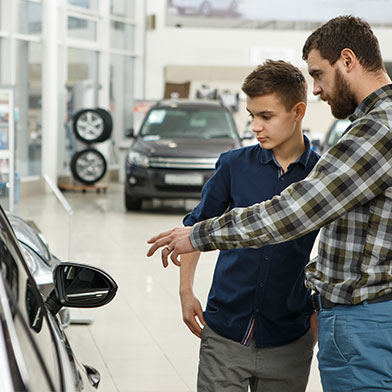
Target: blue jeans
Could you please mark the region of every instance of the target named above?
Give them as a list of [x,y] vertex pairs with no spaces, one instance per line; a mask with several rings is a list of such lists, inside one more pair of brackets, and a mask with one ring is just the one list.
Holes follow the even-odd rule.
[[330,309],[321,309],[318,314],[319,332],[319,349],[318,356],[320,374],[324,392],[354,392],[392,391],[392,301],[370,304],[366,302],[355,306],[336,306]]

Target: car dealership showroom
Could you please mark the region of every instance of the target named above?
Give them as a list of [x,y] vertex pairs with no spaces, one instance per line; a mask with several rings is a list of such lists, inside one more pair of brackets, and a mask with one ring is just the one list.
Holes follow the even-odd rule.
[[[218,157],[224,152],[256,146],[264,141],[253,133],[253,115],[247,107],[247,97],[241,88],[247,75],[267,60],[288,62],[301,70],[308,86],[306,115],[301,123],[309,151],[322,155],[340,139],[351,121],[333,118],[329,104],[313,93],[313,81],[301,52],[309,35],[327,21],[341,15],[353,15],[367,20],[379,41],[386,71],[392,76],[392,1],[381,0],[131,0],[0,0],[0,283],[0,392],[71,392],[82,391],[123,392],[197,392],[208,390],[197,386],[201,329],[204,323],[201,310],[205,310],[210,291],[219,250],[202,253],[191,280],[194,311],[191,323],[183,314],[179,267],[170,261],[164,269],[160,249],[148,258],[149,239],[174,227],[182,227],[184,217],[200,204],[202,187],[216,174]],[[323,391],[317,360],[318,345],[315,341],[306,388],[288,387],[249,387],[249,391],[316,392]],[[225,379],[234,360],[228,350],[225,361],[216,364]],[[255,342],[254,317],[245,342],[230,340],[243,348]],[[229,383],[227,387],[212,387],[208,391],[240,392],[248,390]],[[262,312],[266,304],[249,304],[250,312]],[[318,236],[306,263],[317,255]],[[278,377],[293,371],[282,364]],[[268,343],[254,350],[273,350]],[[306,331],[310,331],[310,315],[306,316]],[[229,296],[237,290],[239,282],[234,282]],[[301,287],[310,299],[310,288]],[[231,208],[228,203],[218,215]],[[294,336],[286,324],[287,336]],[[254,291],[263,289],[260,281]],[[238,266],[238,275],[246,270]]]

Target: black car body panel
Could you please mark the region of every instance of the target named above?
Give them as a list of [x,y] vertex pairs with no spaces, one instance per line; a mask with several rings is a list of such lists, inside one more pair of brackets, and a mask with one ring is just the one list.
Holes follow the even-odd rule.
[[[69,392],[94,391],[99,380],[99,373],[91,370],[87,371],[84,365],[76,360],[65,334],[58,319],[48,306],[43,296],[40,292],[15,235],[4,211],[0,206],[0,364],[0,392],[40,392],[44,391],[59,392],[65,391]],[[79,268],[79,264],[75,264],[75,268]],[[58,266],[53,270],[56,273]],[[95,294],[95,290],[90,293]],[[66,264],[72,266],[72,263]]]

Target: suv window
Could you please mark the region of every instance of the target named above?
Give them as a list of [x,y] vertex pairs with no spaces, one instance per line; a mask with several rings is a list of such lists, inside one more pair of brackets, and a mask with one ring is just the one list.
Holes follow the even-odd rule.
[[236,139],[236,133],[230,113],[225,110],[201,109],[189,109],[157,108],[150,111],[144,123],[140,132],[141,136],[155,136],[159,138],[200,138],[204,139],[221,138],[225,138]]
[[10,316],[6,317],[7,311],[3,309],[3,323],[9,336],[6,342],[10,360],[10,364],[15,384],[19,384],[21,379],[28,384],[32,391],[54,390],[55,380],[57,380],[60,371],[57,361],[57,349],[52,337],[52,333],[47,319],[44,315],[45,311],[44,305],[35,283],[30,275],[26,273],[25,267],[19,258],[19,253],[15,246],[16,240],[12,240],[8,225],[3,220],[0,213],[0,270],[6,293],[6,299],[3,292],[2,304],[9,304],[8,311]]

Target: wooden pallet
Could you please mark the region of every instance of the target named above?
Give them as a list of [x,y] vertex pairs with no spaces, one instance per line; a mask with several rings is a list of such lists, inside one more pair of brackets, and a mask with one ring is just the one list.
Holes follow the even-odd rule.
[[95,184],[91,185],[79,184],[58,184],[58,188],[63,191],[75,191],[84,193],[88,191],[94,191],[98,193],[102,192],[101,191],[105,193],[109,185],[105,184]]

